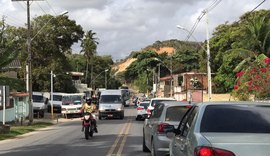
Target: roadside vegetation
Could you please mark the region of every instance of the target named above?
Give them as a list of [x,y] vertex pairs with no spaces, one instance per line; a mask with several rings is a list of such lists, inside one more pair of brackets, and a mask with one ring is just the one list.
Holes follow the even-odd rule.
[[38,123],[32,123],[34,124],[27,126],[29,125],[23,126],[12,126],[10,127],[10,131],[9,133],[1,134],[0,135],[0,140],[2,140],[14,138],[17,136],[22,135],[27,133],[32,132],[38,129],[47,127],[52,125],[52,123],[40,122]]
[[[56,75],[54,83],[54,90],[57,92],[76,92],[75,88],[71,80],[71,76],[65,73],[73,71],[81,72],[85,74],[81,81],[91,87],[96,88],[104,88],[105,77],[107,78],[108,88],[116,89],[123,84],[134,86],[142,92],[153,89],[151,87],[153,74],[160,71],[160,77],[168,76],[171,74],[179,74],[185,72],[200,72],[207,73],[207,68],[206,41],[202,42],[182,41],[175,39],[164,41],[157,41],[139,51],[132,51],[129,57],[137,59],[123,72],[115,74],[111,67],[115,64],[110,55],[106,56],[98,56],[97,51],[97,47],[99,43],[98,36],[93,30],[85,30],[73,20],[71,20],[66,16],[60,16],[44,15],[36,17],[31,21],[32,25],[32,32],[34,37],[32,41],[32,72],[33,78],[32,82],[34,91],[50,91],[50,71],[53,70]],[[260,63],[265,59],[267,60],[270,56],[270,10],[257,10],[259,11],[248,12],[242,15],[237,21],[224,23],[215,28],[210,39],[210,51],[211,55],[210,60],[214,93],[231,93],[237,88],[246,88],[253,86],[253,88],[248,88],[245,96],[241,90],[235,91],[233,95],[241,99],[246,99],[250,94],[255,95],[258,99],[267,95],[258,94],[259,89],[261,91],[265,89],[247,83],[240,83],[247,86],[240,86],[239,82],[238,72],[247,72],[252,64],[261,68],[263,73],[262,77],[267,77],[265,64]],[[0,70],[11,61],[16,58],[20,60],[22,67],[18,72],[18,82],[11,80],[7,81],[4,75],[0,75],[0,85],[5,85],[10,84],[12,90],[25,91],[25,65],[28,60],[28,55],[26,42],[28,30],[24,28],[18,28],[7,25],[3,19],[0,23]],[[162,47],[172,47],[175,51],[170,55],[167,53],[159,54],[155,53]],[[72,45],[76,43],[81,43],[81,50],[78,52],[72,52]],[[98,75],[108,69],[107,76],[100,76]],[[250,81],[251,78],[247,77],[245,81]],[[44,29],[44,31],[39,32],[40,29]]]

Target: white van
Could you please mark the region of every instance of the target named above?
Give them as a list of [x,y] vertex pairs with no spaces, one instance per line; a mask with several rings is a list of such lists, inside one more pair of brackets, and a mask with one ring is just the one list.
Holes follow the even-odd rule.
[[[61,113],[61,109],[63,102],[63,98],[65,94],[66,96],[66,93],[64,93],[54,92],[52,97],[52,95],[50,95],[50,97],[50,101],[52,105],[53,105],[53,112],[56,113]],[[51,112],[52,111],[51,109],[51,105],[48,105],[48,112]],[[53,96],[53,99],[51,99],[52,98]],[[51,101],[52,100],[52,103]]]
[[40,92],[33,92],[32,96],[33,104],[33,108],[34,116],[37,116],[38,118],[40,117],[44,117],[44,114],[46,110],[48,103],[49,105],[48,97],[47,99],[44,95],[44,93]]
[[123,101],[122,97],[121,90],[103,90],[105,91],[101,91],[99,102],[99,119],[106,118],[112,118],[117,117],[121,119],[125,118],[124,117],[124,108]]
[[83,101],[83,99],[84,93],[70,93],[63,95],[62,102],[61,112],[63,116],[67,117],[73,115],[77,115],[78,117],[81,113],[81,111],[80,111],[82,107]]

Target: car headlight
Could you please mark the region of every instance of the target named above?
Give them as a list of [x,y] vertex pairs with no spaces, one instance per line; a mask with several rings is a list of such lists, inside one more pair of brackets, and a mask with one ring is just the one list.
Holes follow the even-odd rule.
[[122,109],[120,108],[118,108],[117,111],[122,111]]
[[105,109],[101,107],[100,106],[99,111],[104,111]]

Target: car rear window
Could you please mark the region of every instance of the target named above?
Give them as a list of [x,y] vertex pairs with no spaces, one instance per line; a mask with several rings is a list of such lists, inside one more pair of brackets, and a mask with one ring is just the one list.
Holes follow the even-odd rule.
[[270,133],[270,107],[268,106],[248,105],[214,105],[210,106],[207,106],[204,113],[201,123],[200,130],[202,132],[217,132],[240,133]]
[[172,107],[168,107],[166,112],[166,116],[165,120],[168,121],[180,121],[186,112],[189,108],[190,107],[182,106],[170,106]]
[[144,109],[148,109],[146,108],[148,107],[150,103],[143,102],[142,104],[141,102],[139,106],[145,107],[144,108]]

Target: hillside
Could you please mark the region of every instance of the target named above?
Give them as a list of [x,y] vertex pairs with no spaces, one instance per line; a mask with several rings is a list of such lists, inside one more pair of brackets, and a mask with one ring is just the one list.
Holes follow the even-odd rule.
[[[117,72],[115,73],[117,73],[125,71],[125,70],[130,64],[136,60],[135,58],[128,58],[124,60],[124,61],[117,64],[112,67],[113,70]],[[169,55],[173,53],[176,50],[172,47],[162,47],[158,49],[154,48],[148,48],[147,50],[155,51],[156,53],[160,54],[165,53],[165,52],[169,54]]]

